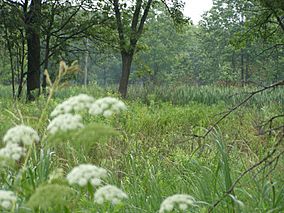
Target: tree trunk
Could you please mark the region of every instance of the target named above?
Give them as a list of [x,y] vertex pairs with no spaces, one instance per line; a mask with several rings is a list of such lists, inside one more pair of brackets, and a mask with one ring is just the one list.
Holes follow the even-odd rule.
[[6,20],[4,16],[4,19],[5,35],[6,40],[9,53],[10,63],[11,68],[12,86],[12,95],[14,99],[15,97],[15,74],[13,58],[11,42],[9,38],[8,32],[8,28],[6,26]]
[[245,80],[244,77],[245,79],[244,73],[245,75],[244,61],[244,54],[242,50],[241,55],[241,82],[242,88],[245,84]]
[[15,71],[14,66],[15,68],[14,64],[12,51],[9,39],[8,38],[7,36],[7,43],[9,54],[10,61],[11,71],[12,83],[11,81],[12,85],[12,95],[14,99],[15,97]]
[[119,85],[119,92],[123,98],[126,98],[127,92],[128,84],[130,73],[132,63],[133,59],[133,53],[127,53],[123,52],[121,53],[122,59],[122,72]]
[[248,81],[249,77],[249,55],[250,54],[246,53],[246,64],[245,77],[246,83]]
[[[142,5],[142,0],[137,0],[135,6],[134,12],[130,26],[130,47],[128,47],[127,43],[127,38],[125,35],[125,31],[124,29],[127,25],[124,26],[124,22],[122,20],[122,15],[120,9],[119,0],[112,0],[113,5],[117,24],[117,29],[121,51],[122,61],[122,74],[120,80],[119,87],[119,91],[122,97],[125,98],[127,93],[127,89],[129,78],[133,57],[136,47],[138,40],[141,37],[143,30],[150,8],[152,4],[153,0],[148,0],[145,6],[143,13],[141,14]],[[140,15],[142,15],[140,21],[139,21]]]
[[23,69],[21,69],[20,77],[19,82],[18,91],[17,98],[20,99],[22,92],[23,87],[24,75]]
[[38,27],[39,29],[40,14],[41,0],[32,0],[30,7],[30,10],[27,19],[27,26],[26,30],[27,38],[28,63],[27,80],[27,100],[34,100],[35,98],[33,94],[32,95],[32,91],[37,89],[38,91],[37,97],[40,93],[40,35]]
[[21,63],[20,69],[20,73],[18,79],[18,91],[17,98],[20,99],[22,92],[24,77],[24,69],[25,53],[25,38],[23,30],[20,30],[21,34],[21,52],[20,57],[21,55],[21,60],[20,65]]
[[[44,70],[47,70],[48,71],[49,60],[50,48],[49,50],[50,39],[50,35],[48,32],[48,35],[46,37],[45,52],[44,65]],[[47,83],[47,77],[44,71],[42,81],[42,91],[44,95],[47,95],[46,91]]]
[[27,99],[32,101],[35,97],[32,95],[31,91],[36,90],[36,89],[40,90],[40,40],[39,35],[35,32],[29,32],[27,36],[28,58],[28,63],[27,82]]

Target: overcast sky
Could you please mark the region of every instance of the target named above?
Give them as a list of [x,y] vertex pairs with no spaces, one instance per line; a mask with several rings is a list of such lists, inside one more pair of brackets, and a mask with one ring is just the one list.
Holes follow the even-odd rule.
[[197,24],[200,19],[201,19],[201,15],[206,11],[207,11],[211,8],[213,4],[212,5],[212,0],[185,0],[186,3],[185,8],[185,15],[190,17],[195,25],[196,24]]

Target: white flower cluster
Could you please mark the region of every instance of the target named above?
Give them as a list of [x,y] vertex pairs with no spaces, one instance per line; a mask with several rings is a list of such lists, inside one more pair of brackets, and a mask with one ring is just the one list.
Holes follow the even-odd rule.
[[29,146],[33,144],[35,142],[39,142],[40,138],[37,132],[32,128],[28,126],[22,125],[17,125],[7,131],[3,138],[3,142],[7,145],[4,148],[0,149],[0,157],[5,158],[11,159],[16,161],[20,160],[21,157],[25,155],[26,149],[24,146]]
[[109,202],[113,204],[113,205],[121,203],[123,199],[127,199],[128,197],[126,193],[125,193],[120,189],[115,186],[111,185],[107,185],[100,188],[95,192],[94,197],[95,202],[99,204],[103,204],[105,202]]
[[190,206],[194,206],[195,202],[195,200],[192,196],[185,194],[176,194],[165,199],[162,203],[160,207],[159,213],[170,212],[174,210],[176,208],[182,211],[187,211],[187,210]]
[[96,100],[90,107],[89,112],[89,113],[93,115],[102,115],[105,117],[109,117],[116,113],[118,113],[124,110],[126,110],[127,107],[126,106],[123,102],[115,98],[111,97],[107,97]]
[[[72,170],[67,176],[68,183],[71,185],[76,184],[82,187],[86,186],[89,183],[94,187],[102,184],[102,179],[106,177],[107,177],[107,171],[104,169],[91,164],[82,164],[78,166],[72,169]],[[109,202],[113,204],[113,205],[121,203],[123,199],[127,199],[128,198],[127,194],[115,186],[111,185],[108,185],[101,187],[95,192],[94,197],[94,201],[99,204],[103,204],[105,202]]]
[[71,97],[59,105],[52,111],[51,116],[53,119],[48,126],[47,129],[52,135],[58,131],[66,131],[81,128],[85,127],[84,126],[81,121],[81,117],[78,115],[74,115],[71,113],[77,113],[84,110],[88,110],[90,114],[97,115],[103,115],[104,117],[108,117],[116,113],[118,113],[126,109],[126,105],[121,101],[115,98],[107,97],[96,100],[92,97],[85,94],[79,94],[81,95]]
[[20,146],[17,144],[9,143],[11,144],[7,144],[4,148],[0,149],[0,157],[11,159],[15,160],[16,161],[20,160],[21,157],[25,155],[26,150],[25,148]]
[[16,195],[11,191],[0,190],[0,207],[4,208],[5,209],[11,209],[13,205],[14,202],[15,204],[17,197],[16,199]]
[[55,117],[62,114],[70,113],[75,112],[75,113],[88,109],[93,102],[94,104],[95,99],[92,97],[85,94],[79,94],[79,95],[71,97],[57,106],[52,112],[51,115],[51,117]]
[[28,145],[32,145],[33,142],[39,142],[40,138],[38,134],[33,128],[23,125],[18,125],[8,130],[6,134],[5,134],[3,138],[3,142],[6,144],[15,144]]
[[70,185],[71,184],[77,184],[82,187],[86,186],[89,182],[92,186],[96,186],[101,185],[102,181],[101,179],[107,177],[107,171],[104,169],[91,164],[82,164],[72,169],[72,171],[67,175],[67,179]]
[[49,124],[47,128],[48,131],[52,134],[54,134],[59,131],[65,131],[77,129],[85,127],[84,126],[81,121],[82,119],[80,115],[73,115],[69,113],[65,114],[59,115],[52,120]]

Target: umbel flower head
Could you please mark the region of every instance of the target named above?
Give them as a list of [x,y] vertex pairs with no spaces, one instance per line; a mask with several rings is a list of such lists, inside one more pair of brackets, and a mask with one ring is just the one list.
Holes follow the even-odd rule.
[[95,192],[94,197],[94,201],[99,204],[103,204],[105,202],[109,202],[113,204],[114,205],[121,203],[122,201],[123,200],[128,198],[127,194],[120,189],[115,186],[111,185],[107,185],[100,188]]
[[80,115],[73,115],[69,113],[65,114],[63,114],[56,117],[50,122],[47,128],[48,132],[49,132],[52,134],[54,134],[59,131],[66,131],[73,130],[81,128],[85,127],[84,126],[81,121],[82,119]]
[[185,194],[177,194],[166,198],[162,203],[160,207],[159,213],[170,212],[174,210],[174,209],[178,209],[181,211],[188,212],[188,208],[191,206],[195,206],[195,200],[192,196]]
[[96,100],[94,98],[85,94],[79,94],[79,95],[71,97],[65,101],[58,105],[56,107],[51,113],[51,117],[55,117],[61,114],[71,113],[73,112],[77,113],[87,109],[89,109],[90,105]]
[[12,128],[7,131],[3,138],[3,142],[6,144],[15,144],[28,145],[32,145],[33,142],[39,142],[40,138],[37,132],[32,128],[28,126],[22,125],[18,125]]
[[6,209],[7,210],[12,208],[14,202],[15,204],[16,200],[17,199],[15,194],[11,191],[0,190],[0,208]]
[[18,145],[18,144],[8,143],[4,148],[0,149],[0,157],[11,159],[16,161],[20,160],[21,157],[25,155],[26,150],[25,148]]
[[76,184],[82,187],[86,186],[89,182],[92,186],[96,186],[101,185],[102,181],[102,177],[103,178],[107,177],[107,171],[104,169],[91,164],[82,164],[78,166],[72,169],[72,170],[67,176],[68,183],[71,185],[74,184]]
[[109,117],[114,114],[116,113],[120,113],[122,111],[127,109],[126,105],[121,101],[115,98],[111,97],[104,97],[106,98],[102,98],[95,101],[90,107],[89,113],[93,115],[102,115],[105,117]]

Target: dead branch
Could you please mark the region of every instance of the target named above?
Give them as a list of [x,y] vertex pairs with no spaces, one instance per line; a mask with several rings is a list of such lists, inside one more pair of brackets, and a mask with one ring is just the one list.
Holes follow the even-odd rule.
[[257,94],[258,94],[267,90],[277,88],[275,87],[283,86],[284,84],[284,80],[282,80],[267,86],[263,86],[262,88],[249,93],[249,95],[238,104],[232,108],[225,112],[224,113],[222,117],[220,118],[212,125],[211,126],[204,135],[199,136],[197,137],[205,138],[208,134],[212,132],[218,124],[226,118],[232,113],[248,102],[251,98]]

